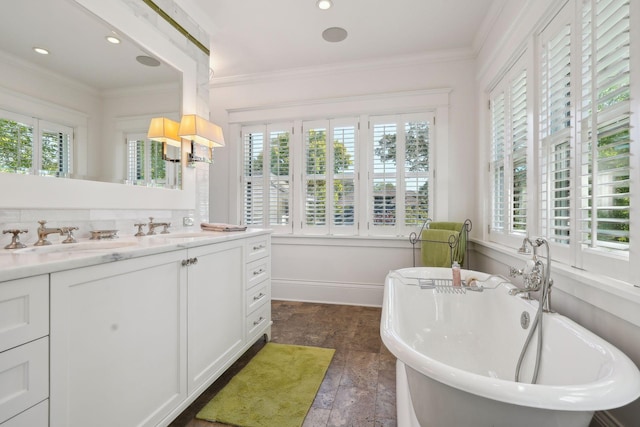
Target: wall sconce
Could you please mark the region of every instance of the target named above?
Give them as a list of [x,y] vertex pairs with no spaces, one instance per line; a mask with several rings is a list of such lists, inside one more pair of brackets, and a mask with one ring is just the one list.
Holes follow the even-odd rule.
[[[181,120],[178,132],[179,136],[191,141],[191,152],[189,155],[189,162],[203,162],[212,163],[213,155],[213,147],[224,147],[225,145],[223,133],[221,127],[195,114],[184,115]],[[195,148],[194,144],[198,144],[209,148],[209,158],[195,155]]]
[[178,135],[179,123],[164,117],[159,117],[157,118],[152,118],[149,128],[147,136],[150,140],[158,141],[163,143],[163,160],[170,162],[180,162],[181,158],[175,159],[169,158],[167,155],[167,145],[171,145],[180,149],[179,152],[181,153],[181,137]]

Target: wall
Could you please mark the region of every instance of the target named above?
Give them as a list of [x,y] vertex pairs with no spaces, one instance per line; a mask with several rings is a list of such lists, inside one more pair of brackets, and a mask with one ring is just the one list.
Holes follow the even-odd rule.
[[[475,193],[470,187],[473,177],[474,159],[477,153],[474,141],[475,118],[474,109],[474,61],[467,52],[449,52],[408,58],[398,58],[381,62],[358,63],[227,79],[213,79],[211,87],[211,116],[213,121],[221,125],[226,132],[227,146],[216,150],[216,162],[212,169],[210,193],[212,221],[240,222],[239,211],[239,135],[229,133],[228,119],[230,111],[260,107],[270,115],[279,115],[278,109],[287,109],[293,116],[297,107],[304,104],[320,104],[339,98],[343,100],[358,99],[371,95],[423,90],[450,88],[448,115],[448,142],[444,148],[449,152],[444,163],[439,165],[435,197],[447,206],[439,206],[451,218],[469,218],[476,202]],[[274,298],[380,305],[382,301],[382,287],[386,273],[391,269],[413,265],[411,247],[406,237],[383,239],[320,237],[280,237],[275,235],[273,239],[273,268],[272,281]],[[294,116],[288,119],[318,118]],[[382,111],[386,105],[377,105]]]
[[[555,262],[552,268],[554,283],[551,300],[553,309],[577,322],[605,339],[626,353],[640,367],[640,312],[640,292],[626,284],[619,283],[606,277],[583,273],[568,266]],[[495,22],[478,57],[476,78],[478,83],[478,91],[476,95],[478,118],[478,128],[477,139],[481,148],[479,154],[480,166],[488,161],[490,127],[487,107],[487,91],[511,60],[514,53],[524,46],[531,48],[532,34],[541,23],[547,21],[564,2],[545,0],[514,1],[509,0],[505,4],[499,19]],[[509,266],[522,267],[524,262],[522,257],[516,256],[515,249],[510,249],[478,239],[471,257],[473,269],[493,273],[508,274]],[[596,414],[596,420],[602,425],[636,426],[640,417],[640,399],[622,408]],[[477,192],[480,196],[475,211],[475,217],[479,219],[477,228],[483,235],[489,222],[487,204],[488,199],[488,175],[480,168],[476,185]],[[632,7],[638,13],[637,2],[632,2]]]
[[[157,200],[161,191],[176,191],[143,188],[127,193],[127,197],[123,197],[121,206],[106,209],[99,205],[101,191],[106,190],[111,196],[118,191],[112,187],[106,188],[106,184],[72,180],[66,183],[62,180],[46,187],[57,189],[34,201],[28,194],[13,200],[23,200],[16,203],[0,202],[0,229],[22,228],[31,230],[22,240],[29,243],[36,240],[37,221],[43,219],[49,220],[48,226],[78,225],[81,229],[76,236],[86,237],[92,229],[117,228],[122,235],[135,233],[134,223],[147,221],[150,215],[157,221],[171,221],[174,227],[182,227],[182,217],[193,216],[196,222],[209,220],[209,165],[199,164],[187,173],[195,176],[192,181],[196,183],[190,191],[194,192],[192,208],[145,209],[146,193],[136,200],[130,199],[129,195],[147,190],[155,194],[148,200]],[[197,87],[192,92],[197,95],[187,104],[192,111],[206,117],[209,112],[208,103],[209,58],[175,29],[161,19],[144,3],[133,0],[123,0],[99,5],[106,10],[117,10],[119,14],[122,7],[129,8],[132,18],[143,25],[150,25],[158,30],[156,36],[164,37],[165,42],[175,45],[193,59],[197,67]],[[72,82],[64,82],[69,86],[60,92],[75,103],[71,107],[97,114],[98,104],[85,90]],[[201,40],[208,41],[208,35],[201,29],[171,0],[165,0],[159,5]],[[24,89],[33,91],[31,95],[60,99],[60,93],[51,93],[51,87],[32,86]],[[72,202],[62,207],[59,200],[66,187],[73,188]],[[87,173],[87,164],[90,160],[86,152],[78,154],[85,156],[79,168]],[[27,183],[30,179],[19,180],[9,176],[2,182]],[[1,235],[0,245],[5,246],[10,240],[9,235]],[[19,187],[13,187],[16,193],[31,191]],[[82,200],[94,200],[98,202],[88,206]],[[88,138],[97,138],[97,135],[88,134]],[[78,0],[78,3],[85,4],[85,0]]]

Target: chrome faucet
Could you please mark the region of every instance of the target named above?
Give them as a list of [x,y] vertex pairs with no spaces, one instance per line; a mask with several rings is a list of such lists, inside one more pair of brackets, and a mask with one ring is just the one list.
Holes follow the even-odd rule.
[[170,227],[171,223],[163,222],[158,222],[154,223],[153,221],[153,217],[149,217],[148,230],[147,235],[154,235],[156,234],[155,229],[156,228],[161,226],[164,227],[162,232],[160,233],[163,234],[169,234],[168,227]]
[[[553,281],[550,277],[551,260],[548,241],[542,238],[538,238],[533,241],[525,237],[521,246],[518,251],[519,254],[529,254],[533,252],[533,259],[529,260],[524,268],[518,269],[510,266],[510,277],[523,276],[524,289],[512,289],[509,293],[512,295],[525,294],[525,298],[530,299],[530,293],[535,292],[542,291],[540,298],[544,311],[550,311],[550,292]],[[537,252],[537,248],[545,244],[547,255],[547,259],[546,268],[542,261],[538,258]],[[534,251],[529,250],[529,245]]]

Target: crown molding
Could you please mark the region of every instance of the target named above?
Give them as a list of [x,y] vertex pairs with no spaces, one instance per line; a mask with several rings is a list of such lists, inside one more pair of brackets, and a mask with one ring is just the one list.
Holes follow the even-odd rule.
[[322,77],[328,74],[333,75],[361,71],[383,70],[387,69],[412,67],[427,64],[475,59],[476,53],[472,48],[462,48],[430,52],[416,55],[408,55],[339,63],[308,67],[303,67],[290,69],[240,75],[217,77],[213,77],[210,82],[210,88],[215,88],[240,85],[261,83],[299,78]]

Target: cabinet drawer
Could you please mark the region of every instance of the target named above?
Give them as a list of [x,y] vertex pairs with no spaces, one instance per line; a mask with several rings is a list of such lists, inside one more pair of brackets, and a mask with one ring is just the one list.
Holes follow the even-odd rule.
[[247,329],[247,336],[249,340],[251,340],[256,337],[259,333],[263,332],[269,326],[271,322],[270,318],[271,310],[271,304],[265,304],[264,305],[248,316],[246,325]]
[[264,304],[268,301],[270,301],[270,282],[266,280],[251,289],[247,294],[247,299],[246,304],[247,314],[251,313]]
[[49,330],[49,285],[48,274],[16,280],[8,281],[0,283],[0,352],[47,335]]
[[48,336],[7,351],[0,353],[0,422],[3,422],[42,401],[48,397],[49,360],[48,356],[49,350],[49,341]]
[[45,400],[37,405],[1,424],[2,427],[48,427],[49,421],[48,400]]
[[246,289],[249,289],[263,281],[270,278],[270,258],[266,257],[252,262],[247,264],[246,271]]
[[245,243],[246,257],[246,261],[250,262],[270,255],[270,235],[265,235],[249,240]]

